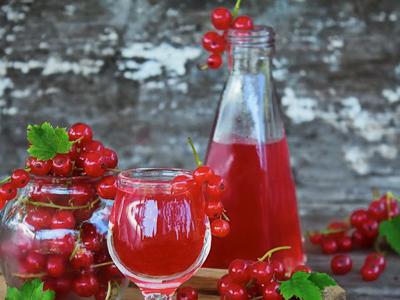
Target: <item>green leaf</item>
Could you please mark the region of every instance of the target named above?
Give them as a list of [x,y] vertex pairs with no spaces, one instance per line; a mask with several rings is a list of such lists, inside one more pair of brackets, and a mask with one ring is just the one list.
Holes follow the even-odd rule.
[[55,300],[55,291],[43,291],[44,283],[39,279],[35,279],[24,283],[22,287],[18,290],[17,288],[11,287],[7,288],[7,293],[6,300]]
[[329,275],[325,273],[313,272],[308,279],[312,282],[322,290],[329,286],[336,286],[337,284],[334,279],[332,279]]
[[71,149],[73,142],[70,142],[66,129],[58,127],[54,128],[50,123],[46,122],[40,125],[29,125],[27,129],[27,138],[31,145],[28,150],[28,153],[32,156],[40,160],[48,160],[54,158],[58,154],[64,154],[68,153]]
[[296,272],[290,279],[281,283],[280,288],[280,292],[284,299],[288,300],[294,297],[296,297],[302,300],[322,300],[322,292],[320,288],[309,279],[311,274],[303,272]]
[[396,253],[400,255],[400,216],[399,216],[389,220],[387,220],[380,223],[379,228],[379,236],[384,237],[390,246]]

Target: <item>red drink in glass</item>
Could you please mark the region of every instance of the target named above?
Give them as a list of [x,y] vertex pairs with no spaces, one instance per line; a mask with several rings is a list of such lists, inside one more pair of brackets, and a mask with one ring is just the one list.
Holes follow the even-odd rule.
[[[145,295],[164,294],[168,298],[178,286],[188,279],[203,263],[208,253],[210,245],[209,228],[208,220],[205,214],[205,205],[203,191],[203,187],[195,184],[190,172],[168,169],[140,169],[122,172],[118,181],[118,190],[110,220],[109,248],[113,259],[124,275],[137,284]],[[186,176],[186,181],[175,184],[174,178],[179,175]]]
[[207,164],[223,177],[228,188],[222,200],[231,221],[231,232],[225,239],[214,239],[210,255],[206,263],[207,266],[216,267],[226,267],[234,258],[253,259],[260,257],[269,249],[281,246],[290,246],[291,249],[276,253],[272,258],[282,261],[289,270],[302,263],[304,259],[302,249],[300,226],[297,214],[297,206],[295,188],[290,166],[288,146],[285,136],[281,140],[259,145],[250,141],[244,142],[240,140],[229,144],[225,144],[214,142],[210,144],[207,160]]

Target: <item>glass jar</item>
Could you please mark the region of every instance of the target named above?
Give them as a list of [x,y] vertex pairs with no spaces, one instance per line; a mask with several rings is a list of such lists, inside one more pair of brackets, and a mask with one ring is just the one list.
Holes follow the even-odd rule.
[[9,202],[3,211],[0,231],[1,268],[8,286],[21,286],[24,281],[39,278],[43,280],[45,288],[56,291],[57,299],[106,299],[107,293],[113,297],[108,299],[119,299],[122,290],[128,283],[112,262],[107,249],[106,238],[109,217],[113,201],[99,198],[96,192],[96,184],[100,180],[87,177],[62,178],[50,177],[32,177],[29,184],[22,190],[16,200]]
[[291,250],[279,251],[272,258],[282,262],[289,271],[304,262],[301,233],[297,207],[295,184],[291,172],[289,152],[284,128],[280,113],[279,102],[276,96],[272,75],[272,55],[274,51],[275,35],[271,27],[259,26],[251,30],[229,30],[227,35],[228,43],[228,54],[229,76],[222,95],[209,143],[206,164],[214,169],[216,173],[224,178],[227,188],[222,200],[231,221],[231,232],[225,239],[214,239],[210,255],[206,263],[209,267],[226,268],[233,259],[238,258],[255,260],[270,249],[283,246],[290,246]]

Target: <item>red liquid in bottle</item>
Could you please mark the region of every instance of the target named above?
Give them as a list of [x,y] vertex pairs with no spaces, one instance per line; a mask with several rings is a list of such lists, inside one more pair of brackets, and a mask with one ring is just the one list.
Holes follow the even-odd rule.
[[150,276],[169,276],[187,271],[196,261],[203,248],[206,226],[204,220],[204,203],[200,189],[195,187],[180,193],[172,193],[168,191],[150,191],[139,190],[119,189],[116,197],[111,220],[113,224],[112,239],[115,252],[121,264],[132,273]]
[[228,237],[221,239],[213,238],[211,252],[205,264],[209,267],[226,268],[232,260],[238,258],[255,260],[263,255],[269,249],[281,246],[291,246],[291,250],[284,250],[274,254],[272,259],[278,259],[284,263],[287,269],[291,269],[303,262],[303,257],[300,227],[297,212],[296,192],[290,166],[288,146],[285,137],[280,140],[266,144],[257,145],[250,142],[244,143],[240,140],[231,144],[225,144],[214,142],[210,143],[207,161],[207,165],[213,167],[215,172],[223,177],[226,181],[227,191],[223,197],[223,202],[231,222],[231,231]]

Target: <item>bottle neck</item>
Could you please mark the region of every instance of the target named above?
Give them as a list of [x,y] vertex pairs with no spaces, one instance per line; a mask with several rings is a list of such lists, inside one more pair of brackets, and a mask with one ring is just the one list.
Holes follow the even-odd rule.
[[230,45],[227,53],[228,57],[228,66],[230,73],[239,74],[263,74],[270,78],[272,73],[271,68],[271,60],[273,52],[273,48],[267,47],[244,47],[241,45]]

